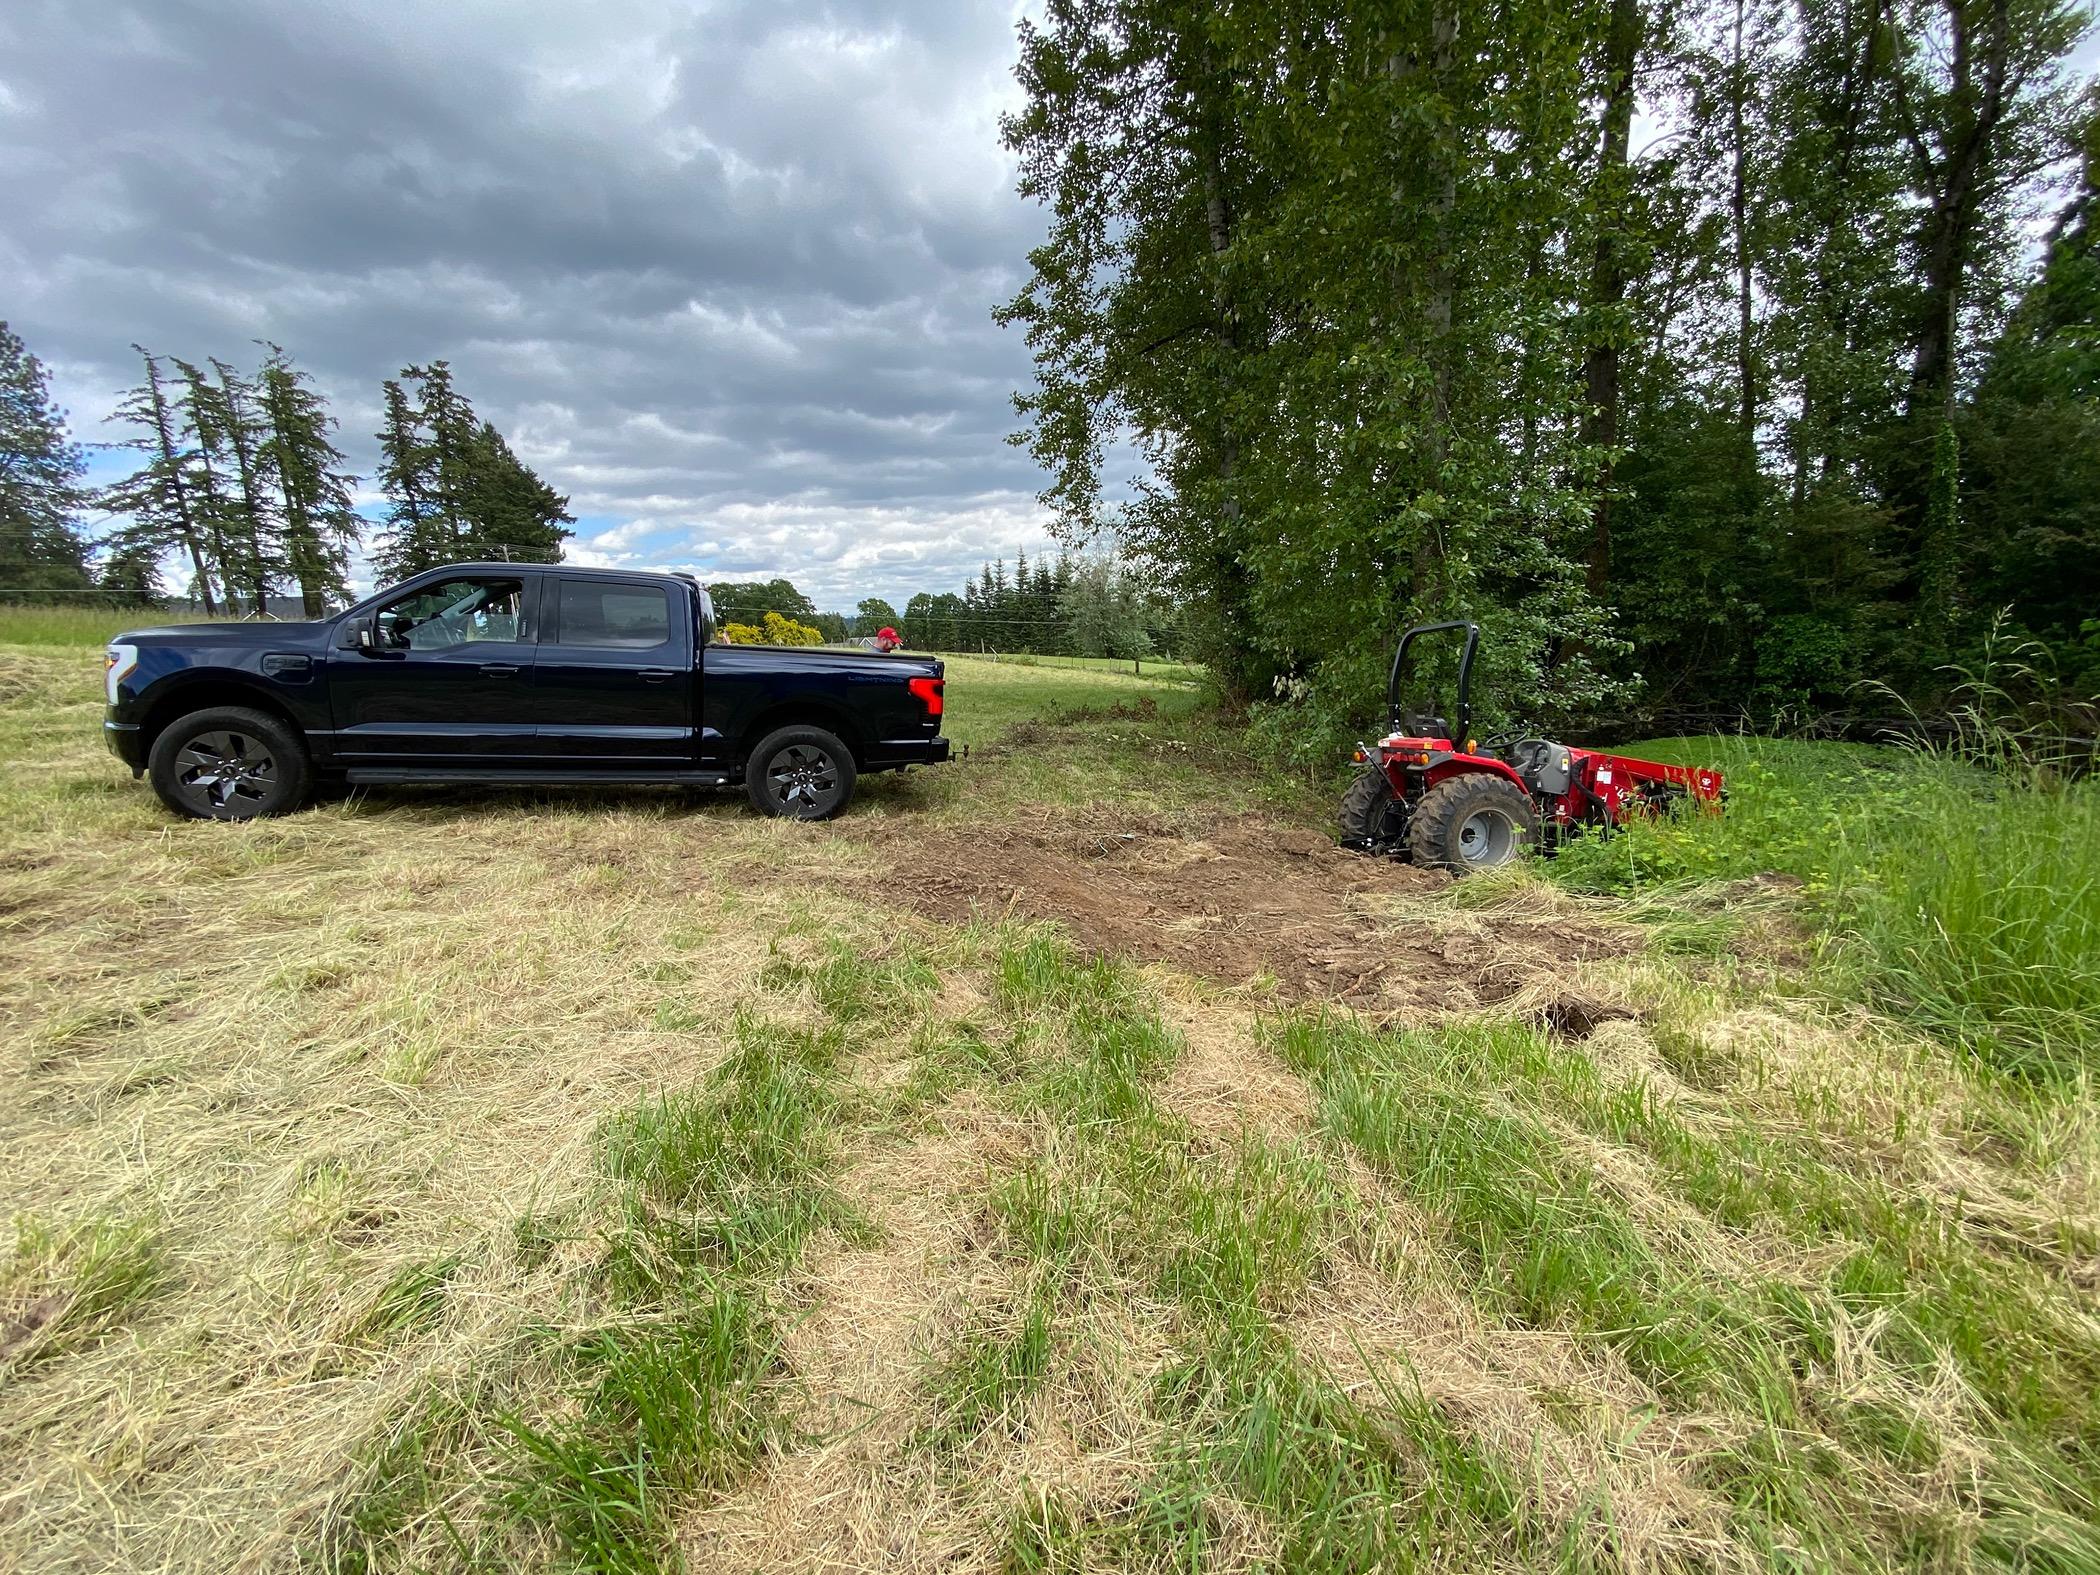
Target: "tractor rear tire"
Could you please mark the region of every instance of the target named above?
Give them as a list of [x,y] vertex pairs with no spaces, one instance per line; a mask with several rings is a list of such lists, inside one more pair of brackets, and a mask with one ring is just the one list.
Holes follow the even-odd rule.
[[1481,771],[1450,778],[1430,789],[1417,804],[1409,829],[1410,854],[1418,866],[1443,869],[1461,876],[1501,867],[1525,855],[1537,840],[1537,812],[1530,797],[1510,781]]
[[1339,826],[1345,844],[1369,850],[1396,848],[1404,832],[1404,814],[1383,771],[1371,764],[1362,771],[1348,789],[1340,805]]

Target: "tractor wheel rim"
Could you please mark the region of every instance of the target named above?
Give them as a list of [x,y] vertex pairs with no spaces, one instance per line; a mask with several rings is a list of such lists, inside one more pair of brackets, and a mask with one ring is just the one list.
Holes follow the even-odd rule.
[[187,742],[176,757],[176,780],[186,800],[212,814],[263,803],[275,787],[276,763],[261,741],[248,734],[228,729],[201,733]]
[[1459,858],[1469,867],[1490,868],[1506,862],[1513,856],[1517,840],[1516,829],[1510,817],[1498,809],[1477,810],[1460,825],[1456,841]]

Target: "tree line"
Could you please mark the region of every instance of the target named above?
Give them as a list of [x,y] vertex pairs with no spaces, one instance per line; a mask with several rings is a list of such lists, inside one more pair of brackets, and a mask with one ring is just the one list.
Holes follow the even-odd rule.
[[[1486,693],[1541,720],[1641,700],[1764,709],[1835,704],[1867,677],[1929,699],[1940,667],[1974,652],[2002,608],[2080,684],[2100,686],[2100,374],[2094,218],[2100,163],[2095,94],[2066,68],[2086,18],[2066,0],[1379,0],[1052,0],[1020,34],[1024,106],[1004,123],[1024,192],[1051,215],[1024,287],[999,315],[1027,332],[1037,376],[1017,402],[1062,532],[1074,541],[1107,531],[1174,596],[1205,656],[1247,698],[1309,697],[1279,728],[1324,750],[1374,709],[1395,630],[1413,617],[1471,615],[1488,624]],[[1144,456],[1134,478],[1105,469],[1126,440]]]
[[[103,487],[89,487],[86,456],[52,397],[46,370],[12,330],[0,322],[0,591],[27,595],[100,591],[116,599],[150,604],[164,597],[165,564],[175,561],[184,589],[210,615],[265,612],[277,595],[296,595],[307,617],[349,600],[347,576],[368,524],[355,507],[358,485],[334,439],[338,424],[310,378],[274,343],[251,370],[213,356],[201,364],[134,346],[142,365],[142,381],[122,395],[114,419],[131,430],[115,447],[139,457],[133,472]],[[369,547],[381,578],[397,579],[443,563],[477,558],[557,562],[571,522],[566,501],[520,461],[495,426],[478,417],[441,360],[384,382],[378,487],[387,502],[385,520]],[[100,539],[91,539],[80,518],[95,509],[119,521]]]
[[918,592],[909,598],[903,612],[879,596],[862,599],[852,615],[819,611],[809,598],[784,577],[761,582],[720,581],[706,585],[719,620],[757,630],[775,618],[814,630],[828,643],[873,637],[884,628],[894,629],[909,648],[935,651],[1051,654],[1123,658],[1177,655],[1181,648],[1180,612],[1131,569],[1108,558],[1065,553],[1031,562],[1023,549],[1010,571],[1004,557],[991,561],[959,592]]

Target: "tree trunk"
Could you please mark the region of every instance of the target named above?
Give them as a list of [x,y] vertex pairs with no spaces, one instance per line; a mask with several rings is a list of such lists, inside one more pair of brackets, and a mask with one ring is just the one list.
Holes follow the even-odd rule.
[[218,609],[204,551],[197,530],[174,436],[170,411],[162,388],[156,359],[140,346],[133,346],[144,358],[158,450],[178,532],[191,561],[206,617],[215,617]]
[[1756,395],[1752,337],[1754,324],[1751,253],[1748,226],[1746,119],[1747,82],[1744,37],[1748,0],[1735,0],[1731,81],[1731,138],[1732,166],[1731,215],[1734,233],[1737,286],[1737,366],[1739,381],[1738,428],[1747,471],[1756,465]]
[[1614,463],[1610,451],[1617,447],[1620,434],[1621,324],[1627,284],[1624,239],[1631,128],[1636,97],[1635,84],[1643,21],[1638,0],[1613,0],[1604,64],[1605,93],[1596,184],[1598,229],[1592,261],[1589,306],[1592,329],[1583,373],[1586,408],[1581,437],[1586,446],[1605,451],[1599,473],[1587,567],[1587,583],[1591,596],[1601,599],[1609,592]]
[[260,615],[266,611],[268,595],[268,567],[263,510],[251,414],[245,402],[242,384],[227,365],[214,359],[212,363],[224,399],[228,441],[234,455],[251,577],[250,591],[255,612]]
[[1983,198],[1983,173],[1995,151],[1994,142],[2004,110],[2012,40],[2008,0],[1995,0],[1988,6],[1980,88],[1976,81],[1975,39],[1971,34],[1970,7],[1961,0],[1943,0],[1950,28],[1951,101],[1958,110],[1941,158],[1935,158],[1904,97],[1898,98],[1923,191],[1931,206],[1922,246],[1926,298],[1918,326],[1907,413],[1953,419],[1958,378],[1957,331],[1970,261],[1970,242]]

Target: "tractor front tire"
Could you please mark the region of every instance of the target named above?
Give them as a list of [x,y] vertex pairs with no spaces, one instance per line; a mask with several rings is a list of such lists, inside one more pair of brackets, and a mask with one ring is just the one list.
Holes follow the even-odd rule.
[[1404,814],[1383,771],[1375,765],[1369,765],[1359,774],[1342,798],[1339,814],[1339,826],[1344,844],[1370,851],[1397,849],[1404,831]]
[[1501,867],[1525,855],[1536,842],[1538,826],[1535,806],[1529,796],[1510,781],[1478,771],[1450,778],[1430,789],[1417,804],[1409,829],[1409,847],[1413,862],[1422,867],[1444,869],[1459,877]]

